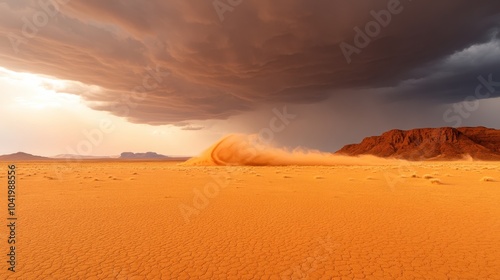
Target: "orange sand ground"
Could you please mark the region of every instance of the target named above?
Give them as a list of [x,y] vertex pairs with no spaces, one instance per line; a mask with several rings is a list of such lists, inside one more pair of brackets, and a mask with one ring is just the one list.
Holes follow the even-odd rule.
[[[70,162],[18,163],[18,264],[16,273],[8,273],[6,264],[7,240],[5,226],[0,232],[0,279],[354,279],[500,279],[500,182],[500,163],[426,163],[373,166],[287,167],[200,167],[180,166],[170,162]],[[6,223],[6,186],[0,195],[0,219]],[[7,163],[0,163],[0,183],[6,185]],[[210,195],[192,203],[196,193],[203,192],[206,187]],[[180,208],[192,210],[190,217],[183,217]]]

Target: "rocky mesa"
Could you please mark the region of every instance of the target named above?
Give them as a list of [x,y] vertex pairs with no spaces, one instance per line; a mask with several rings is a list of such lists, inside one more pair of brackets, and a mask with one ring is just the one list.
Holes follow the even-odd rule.
[[138,153],[127,152],[123,152],[120,156],[120,159],[168,159],[169,157],[164,155],[158,154],[154,152]]
[[347,145],[335,153],[339,154],[352,156],[367,155],[372,155],[385,158],[394,158],[414,161],[429,160],[457,160],[471,157],[476,160],[500,160],[500,130],[483,127],[464,127],[458,128],[445,127],[441,128],[431,128],[415,129],[406,131],[402,130],[391,130],[379,136],[365,138],[360,144]]

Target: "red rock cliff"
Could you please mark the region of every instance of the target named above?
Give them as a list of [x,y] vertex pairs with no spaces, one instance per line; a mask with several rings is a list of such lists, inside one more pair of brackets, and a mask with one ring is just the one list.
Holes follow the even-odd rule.
[[419,160],[442,160],[461,159],[470,155],[473,159],[482,160],[500,160],[500,130],[486,128],[484,127],[469,127],[457,128],[446,127],[442,128],[434,128],[416,129],[407,131],[399,130],[391,130],[379,136],[365,138],[360,144],[347,145],[335,153],[353,156],[368,154],[383,157],[395,158],[418,161]]

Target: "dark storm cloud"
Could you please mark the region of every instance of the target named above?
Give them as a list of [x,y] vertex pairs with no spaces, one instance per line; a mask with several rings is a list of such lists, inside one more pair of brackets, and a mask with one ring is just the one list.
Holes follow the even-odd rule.
[[[156,124],[178,124],[194,120],[221,119],[254,109],[264,103],[286,103],[303,104],[317,102],[353,89],[363,89],[392,87],[401,91],[390,95],[391,100],[421,98],[437,102],[460,101],[469,94],[480,74],[497,73],[498,60],[485,60],[478,64],[468,65],[452,55],[465,49],[491,42],[492,32],[499,27],[500,2],[487,0],[472,1],[458,0],[432,1],[428,0],[410,1],[383,0],[369,1],[245,0],[219,15],[212,1],[144,1],[60,0],[56,10],[50,1],[8,1],[0,4],[0,65],[14,70],[39,73],[98,87],[88,89],[75,87],[66,91],[82,95],[91,107],[126,117],[132,122]],[[387,10],[390,5],[397,5],[400,12],[392,15],[390,23],[372,38],[369,44],[350,56],[350,64],[339,46],[343,43],[355,46],[355,26],[363,29],[373,18],[371,11]]]

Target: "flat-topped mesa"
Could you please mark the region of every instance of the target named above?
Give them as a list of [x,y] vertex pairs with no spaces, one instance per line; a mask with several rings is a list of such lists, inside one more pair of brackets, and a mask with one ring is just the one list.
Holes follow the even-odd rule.
[[138,153],[128,152],[124,152],[120,154],[120,159],[166,159],[169,157],[164,155],[162,155],[154,152]]
[[366,138],[359,144],[347,145],[335,153],[351,156],[370,155],[387,158],[394,158],[417,161],[422,160],[456,160],[471,157],[478,160],[500,160],[500,130],[493,129],[482,127],[464,127],[460,128],[445,127],[441,128],[430,128],[416,129],[405,131],[396,129],[384,133],[380,136],[375,136]]

